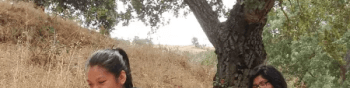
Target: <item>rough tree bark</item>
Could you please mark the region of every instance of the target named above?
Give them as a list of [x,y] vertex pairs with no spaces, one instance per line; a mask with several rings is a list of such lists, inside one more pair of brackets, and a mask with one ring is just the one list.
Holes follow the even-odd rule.
[[274,0],[238,0],[231,11],[229,17],[226,21],[221,23],[218,19],[218,14],[213,11],[211,7],[206,0],[183,0],[190,8],[194,14],[208,38],[215,48],[215,52],[217,55],[218,61],[217,68],[217,72],[214,78],[214,88],[247,88],[248,86],[249,74],[251,69],[263,63],[266,57],[266,54],[262,40],[262,32],[267,20],[267,14],[274,5]]

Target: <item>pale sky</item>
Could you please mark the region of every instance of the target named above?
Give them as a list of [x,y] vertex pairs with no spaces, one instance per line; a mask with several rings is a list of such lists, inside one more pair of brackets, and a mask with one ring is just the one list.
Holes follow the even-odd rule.
[[[192,45],[191,39],[196,36],[198,39],[199,44],[205,44],[212,47],[212,45],[203,31],[197,20],[193,14],[194,13],[190,13],[186,18],[182,17],[176,18],[171,18],[170,24],[160,27],[155,34],[150,35],[154,39],[151,41],[155,44],[170,45]],[[115,27],[115,30],[111,32],[111,37],[114,38],[116,37],[124,39],[130,39],[132,40],[135,36],[139,36],[139,38],[143,39],[148,37],[147,33],[151,31],[151,29],[149,26],[145,26],[142,22],[138,21],[134,22],[130,22],[129,26],[124,27],[119,24],[119,25]],[[236,0],[223,0],[224,5],[227,7],[232,8],[235,3]],[[226,20],[226,18],[220,18],[220,22]]]

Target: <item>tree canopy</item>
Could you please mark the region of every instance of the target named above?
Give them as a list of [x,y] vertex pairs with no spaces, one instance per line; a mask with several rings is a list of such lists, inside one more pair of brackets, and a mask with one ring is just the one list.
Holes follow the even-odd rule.
[[265,48],[268,54],[269,63],[281,68],[283,72],[291,81],[293,77],[299,78],[294,86],[303,84],[311,88],[315,88],[326,87],[333,88],[342,86],[347,88],[350,84],[349,69],[349,61],[345,59],[346,54],[350,48],[350,26],[349,22],[350,18],[349,8],[349,0],[280,0],[278,5],[274,7],[274,10],[269,13],[268,27],[266,25],[263,36]]
[[[152,31],[155,32],[155,29],[159,28],[160,26],[168,24],[171,19],[164,17],[163,13],[168,13],[173,14],[174,17],[184,16],[188,15],[191,11],[182,0],[34,0],[34,3],[39,6],[44,6],[57,13],[62,16],[67,16],[68,18],[77,19],[81,20],[85,26],[94,26],[98,28],[103,27],[110,31],[115,29],[112,28],[121,22],[123,26],[127,26],[130,22],[135,21],[141,21],[147,26],[152,27]],[[229,9],[223,5],[222,0],[209,0],[209,5],[213,7],[217,13],[220,13],[220,17],[223,16],[227,16]],[[83,18],[80,17],[83,16]]]

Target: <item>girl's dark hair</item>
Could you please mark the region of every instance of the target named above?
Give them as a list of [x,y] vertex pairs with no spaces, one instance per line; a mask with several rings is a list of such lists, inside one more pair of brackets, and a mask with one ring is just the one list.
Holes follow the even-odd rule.
[[96,66],[100,66],[106,69],[110,72],[118,79],[119,76],[122,70],[124,70],[126,73],[126,81],[123,86],[123,88],[131,88],[133,87],[130,66],[128,57],[126,53],[123,49],[119,48],[115,49],[108,49],[96,51],[89,59],[86,65],[87,67]]
[[270,84],[272,84],[273,88],[287,88],[287,84],[282,74],[276,69],[272,66],[266,65],[262,65],[255,67],[251,73],[250,75],[251,75],[250,79],[249,80],[249,88],[252,88],[253,87],[253,83],[255,78],[260,75],[265,79],[267,79]]

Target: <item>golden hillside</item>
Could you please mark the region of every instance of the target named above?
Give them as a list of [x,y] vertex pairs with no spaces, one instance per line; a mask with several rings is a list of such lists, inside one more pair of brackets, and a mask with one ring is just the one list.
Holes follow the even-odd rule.
[[45,13],[41,10],[35,9],[33,4],[22,2],[10,4],[12,3],[0,0],[0,75],[0,88],[7,88],[76,88],[89,87],[86,81],[85,62],[92,52],[100,49],[104,49],[113,47],[118,47],[122,48],[126,51],[130,58],[131,69],[133,77],[134,86],[144,88],[208,88],[212,86],[212,79],[215,71],[206,66],[196,65],[188,62],[188,57],[180,55],[168,50],[145,45],[127,45],[119,42],[95,32],[81,27],[72,21],[55,16],[51,16]]

